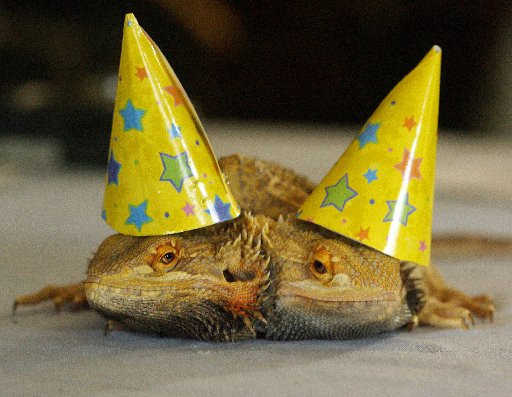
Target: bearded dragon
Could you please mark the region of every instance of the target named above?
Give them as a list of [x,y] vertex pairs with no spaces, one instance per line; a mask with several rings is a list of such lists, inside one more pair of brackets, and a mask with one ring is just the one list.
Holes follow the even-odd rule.
[[229,223],[171,236],[139,237],[113,235],[103,242],[89,264],[87,278],[83,283],[64,287],[48,287],[35,294],[22,296],[15,300],[13,307],[53,300],[57,307],[66,302],[89,305],[110,319],[130,328],[168,335],[218,341],[234,341],[260,336],[272,339],[293,339],[320,338],[339,339],[368,335],[395,329],[406,324],[412,327],[418,323],[444,327],[468,327],[473,320],[472,314],[491,319],[495,310],[492,300],[485,295],[470,297],[446,285],[436,268],[404,263],[312,224],[296,220],[291,217],[315,186],[308,180],[276,164],[234,155],[220,160],[220,165],[235,197],[242,208],[253,212],[254,216],[247,213]]

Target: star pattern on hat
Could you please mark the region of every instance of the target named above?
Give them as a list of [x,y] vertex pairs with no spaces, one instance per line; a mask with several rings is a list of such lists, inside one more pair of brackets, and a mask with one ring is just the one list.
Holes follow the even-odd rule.
[[409,131],[417,124],[415,120],[414,121],[414,116],[409,116],[411,117],[406,117],[404,121],[402,126],[407,128]]
[[423,240],[419,242],[419,245],[418,249],[422,252],[424,252],[427,248],[426,242]]
[[140,131],[143,131],[142,118],[146,112],[144,109],[140,109],[135,107],[134,106],[131,99],[128,99],[124,108],[119,111],[124,120],[124,125],[123,129],[126,131],[133,129]]
[[216,194],[213,205],[208,206],[211,207],[204,212],[208,213],[212,217],[214,221],[219,222],[228,220],[233,219],[230,210],[231,204],[227,202],[223,202],[221,198]]
[[[230,219],[239,213],[239,209],[218,167],[215,156],[203,131],[194,109],[170,65],[156,45],[139,25],[133,14],[127,14],[124,26],[123,39],[112,125],[110,146],[104,178],[105,183],[104,216],[110,226],[120,233],[137,236],[170,234],[207,227],[225,219]],[[211,211],[211,216],[205,213],[206,208]]]
[[115,152],[111,151],[110,156],[107,167],[107,174],[108,180],[107,184],[112,184],[119,185],[119,181],[118,178],[121,167],[121,163],[120,163],[115,160],[114,153]]
[[180,138],[182,137],[181,132],[181,127],[178,125],[173,121],[170,127],[168,127],[168,132],[172,139],[173,138]]
[[177,106],[183,104],[183,98],[181,93],[176,86],[172,85],[164,87],[164,90],[172,96],[174,100],[174,105]]
[[378,179],[377,174],[378,169],[368,169],[366,173],[362,175],[366,178],[368,184]]
[[178,193],[181,192],[184,180],[194,175],[191,169],[189,164],[189,160],[187,152],[183,152],[175,156],[164,153],[160,153],[163,169],[162,173],[160,177],[160,181],[167,181],[171,183]]
[[368,240],[369,238],[369,233],[370,227],[368,227],[365,229],[364,230],[361,226],[360,229],[360,230],[356,235],[356,237],[361,241],[362,241],[366,239]]
[[125,223],[129,225],[131,224],[135,226],[138,230],[140,232],[143,225],[151,222],[154,220],[146,214],[148,204],[148,200],[144,200],[140,205],[134,205],[130,204],[128,205],[130,213],[129,217],[127,218]]
[[148,77],[146,69],[143,67],[136,67],[137,72],[136,70],[135,76],[139,78],[140,81],[144,80],[147,76]]
[[376,124],[369,123],[368,124],[363,131],[357,138],[359,142],[359,149],[363,149],[368,143],[378,143],[377,132],[380,126],[380,123],[374,123]]
[[[401,163],[395,164],[393,167],[401,172],[403,177],[408,166],[411,162],[409,149],[405,148],[404,150],[403,157]],[[410,178],[422,179],[422,176],[419,168],[423,158],[413,158],[412,161],[410,174]]]
[[190,204],[188,201],[184,207],[182,207],[182,209],[187,217],[191,215],[194,215],[194,210],[195,206]]
[[335,207],[338,211],[342,212],[347,202],[357,196],[359,194],[349,186],[348,175],[347,173],[340,178],[336,184],[326,187],[325,190],[326,194],[320,206],[321,207],[325,207],[331,205]]
[[382,222],[391,222],[398,219],[402,225],[407,226],[408,218],[410,215],[416,211],[415,207],[409,203],[409,199],[408,194],[405,196],[405,200],[400,201],[398,200],[387,200],[386,202],[388,206],[388,212]]

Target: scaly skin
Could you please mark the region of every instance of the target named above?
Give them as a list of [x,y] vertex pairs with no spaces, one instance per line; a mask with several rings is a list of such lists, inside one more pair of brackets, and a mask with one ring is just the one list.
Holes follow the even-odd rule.
[[188,232],[173,236],[139,237],[116,235],[107,238],[100,246],[89,267],[87,278],[84,283],[87,299],[91,306],[107,317],[116,320],[132,329],[157,332],[162,335],[177,336],[216,341],[233,341],[255,337],[251,324],[253,319],[260,318],[258,297],[267,280],[265,270],[269,260],[259,254],[258,242],[238,239],[228,240],[225,226],[220,225],[199,231]]
[[254,216],[246,215],[244,228],[253,233],[262,232],[264,250],[271,257],[271,287],[263,293],[263,314],[267,322],[264,332],[266,338],[282,340],[313,339],[342,339],[366,336],[395,329],[412,321],[413,314],[417,308],[408,306],[406,291],[401,278],[399,261],[313,225],[292,218],[275,220],[262,215]]
[[[325,337],[341,337],[382,331],[407,323],[411,328],[418,324],[452,328],[468,328],[473,322],[473,315],[492,320],[495,309],[492,299],[485,295],[471,297],[447,285],[434,265],[425,267],[406,262],[402,263],[381,253],[314,225],[294,219],[277,222],[259,215],[257,223],[267,223],[270,234],[264,246],[271,259],[274,288],[276,303],[282,318],[281,329],[276,330],[277,319],[271,317],[269,311],[265,312],[268,322],[267,336],[274,338]],[[220,161],[227,179],[243,187],[235,190],[241,207],[250,209],[256,214],[261,214],[276,218],[273,208],[278,207],[280,214],[294,214],[314,187],[311,182],[278,165],[238,155],[232,155]],[[321,261],[344,256],[344,264],[329,267],[329,277],[343,279],[346,284],[344,288],[334,288],[315,272],[312,264],[316,254]],[[395,298],[400,296],[401,308],[395,306],[381,298],[383,292],[389,293],[389,288],[379,284],[385,280],[395,280],[394,288]],[[335,321],[324,322],[320,329],[313,329],[320,319],[324,320],[335,313],[346,315],[347,310],[355,316],[341,326]],[[510,251],[511,241],[485,242],[479,239],[483,251],[488,252],[498,247],[502,251]],[[322,294],[334,295],[339,303],[337,308],[322,303]],[[267,189],[259,182],[261,174],[266,181],[272,180],[272,175],[279,175],[279,184],[270,184]],[[298,321],[304,329],[305,321],[312,325],[300,337],[296,332],[301,327],[290,327]],[[353,289],[360,292],[360,303],[350,303]],[[446,246],[447,238],[433,240],[433,248]],[[363,324],[372,319],[380,318],[380,323],[363,329]],[[293,281],[296,285],[299,272],[302,276],[300,289],[287,287]],[[365,286],[377,283],[378,289],[370,292]],[[371,306],[376,311],[366,318],[361,313],[367,313]],[[289,313],[282,307],[285,300],[294,304],[288,306]],[[316,307],[314,314],[309,313],[312,304]],[[462,245],[467,251],[467,241],[462,239]],[[253,197],[258,197],[258,204],[253,203]],[[405,308],[406,304],[410,311],[407,317]],[[286,290],[287,298],[281,299]],[[453,250],[453,236],[450,241]],[[293,313],[293,318],[286,316]],[[306,294],[308,305],[304,300]]]
[[23,296],[16,299],[14,306],[38,303],[51,298],[60,305],[65,301],[72,302],[86,299],[90,306],[117,324],[132,329],[166,335],[216,341],[236,341],[256,337],[252,323],[257,319],[264,321],[260,313],[259,293],[268,286],[268,258],[260,254],[261,240],[247,235],[231,238],[226,225],[217,225],[205,229],[166,236],[138,237],[116,234],[105,239],[88,265],[87,279],[83,283],[62,287],[47,287],[36,294]]
[[[244,215],[231,223],[171,236],[137,237],[114,235],[104,241],[89,265],[87,280],[83,283],[66,287],[48,287],[36,294],[19,297],[14,305],[34,304],[50,298],[57,304],[86,301],[102,314],[131,328],[169,335],[219,341],[232,341],[255,337],[257,333],[271,339],[343,338],[367,335],[397,328],[405,324],[415,324],[419,310],[419,322],[439,326],[466,327],[472,313],[491,318],[494,310],[491,300],[485,296],[472,298],[447,287],[433,267],[425,268],[403,263],[311,224],[291,219],[276,221],[277,215],[294,213],[313,188],[313,184],[290,171],[275,164],[234,155],[220,160],[220,165],[241,208],[252,210],[257,216]],[[271,282],[268,290],[267,255],[271,258],[270,274]],[[169,252],[174,256],[171,261],[164,258]]]

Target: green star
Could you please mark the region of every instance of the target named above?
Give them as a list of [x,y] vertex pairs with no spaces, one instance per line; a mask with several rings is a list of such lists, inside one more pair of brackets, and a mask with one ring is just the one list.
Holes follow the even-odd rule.
[[187,153],[184,152],[174,156],[164,153],[160,153],[161,160],[163,165],[163,169],[162,173],[160,177],[160,181],[167,181],[171,183],[178,193],[182,191],[183,182],[186,178],[194,176],[190,167]]
[[399,219],[400,223],[407,227],[408,217],[417,209],[408,202],[408,193],[405,198],[402,202],[388,200],[387,202],[388,208],[388,212],[382,222],[391,222],[395,219]]
[[335,207],[338,211],[342,212],[346,203],[353,198],[359,194],[349,186],[348,177],[347,173],[334,185],[325,187],[326,195],[320,207],[325,207],[331,205]]

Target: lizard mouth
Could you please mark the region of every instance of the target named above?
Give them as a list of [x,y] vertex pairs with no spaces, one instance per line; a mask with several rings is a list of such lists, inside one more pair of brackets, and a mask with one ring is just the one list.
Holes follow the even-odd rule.
[[311,301],[326,302],[393,302],[400,301],[400,296],[396,293],[389,291],[382,290],[381,288],[359,288],[352,286],[325,286],[315,282],[309,281],[282,283],[277,292],[277,296],[282,297],[293,297],[306,299]]
[[90,275],[84,283],[87,298],[91,306],[108,318],[113,318],[124,323],[130,328],[156,332],[162,335],[189,337],[207,340],[233,340],[251,338],[256,335],[251,322],[262,317],[259,311],[259,296],[261,288],[259,281],[234,281],[230,282],[207,275],[193,275],[183,272],[171,272],[158,277],[132,272],[120,274],[98,276]]
[[91,293],[96,290],[127,297],[128,298],[140,298],[149,297],[154,298],[176,296],[183,296],[189,294],[193,296],[197,295],[200,290],[204,293],[209,292],[213,295],[230,296],[234,287],[233,283],[229,283],[211,276],[197,275],[192,275],[182,272],[165,273],[162,277],[153,277],[141,274],[112,275],[104,276],[89,276],[84,283],[86,290]]
[[351,285],[333,286],[307,281],[282,282],[275,286],[273,293],[265,302],[264,313],[268,323],[266,330],[266,338],[280,340],[321,339],[349,339],[372,335],[386,331],[394,330],[407,322],[410,317],[410,313],[399,292],[388,291],[374,287],[358,287]]

